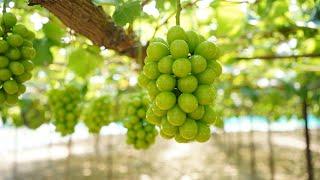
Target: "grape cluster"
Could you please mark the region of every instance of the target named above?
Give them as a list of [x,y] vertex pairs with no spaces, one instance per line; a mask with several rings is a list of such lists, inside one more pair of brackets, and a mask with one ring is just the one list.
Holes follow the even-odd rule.
[[110,97],[108,96],[102,96],[90,102],[88,106],[84,111],[83,118],[83,120],[85,124],[88,128],[90,133],[99,133],[102,127],[111,123],[112,119],[111,115],[112,113],[112,101]]
[[183,143],[193,141],[204,142],[210,139],[210,126],[217,118],[215,111],[212,105],[216,96],[216,91],[212,83],[220,76],[222,69],[220,63],[216,60],[219,55],[219,50],[215,44],[205,40],[203,36],[199,35],[193,31],[189,31],[185,32],[180,26],[175,26],[170,28],[167,34],[167,41],[160,38],[156,38],[152,40],[147,48],[147,54],[143,71],[138,78],[138,82],[141,87],[146,88],[150,97],[153,101],[146,114],[147,121],[160,127],[160,135],[166,139],[174,138],[178,142]]
[[128,129],[127,134],[127,144],[133,145],[135,149],[145,149],[147,148],[155,142],[155,139],[158,133],[155,126],[145,121],[147,106],[149,103],[149,101],[144,93],[139,93],[141,94],[131,94],[131,95],[127,97],[127,101],[125,105],[124,104],[125,112],[127,118],[125,119],[124,126]]
[[33,59],[36,53],[36,52],[31,41],[34,39],[34,33],[28,30],[24,25],[20,24],[16,24],[17,20],[14,14],[10,13],[4,13],[1,19],[0,37],[0,103],[16,104],[18,100],[18,96],[25,92],[26,88],[23,83],[32,78],[31,70],[35,67],[31,59]]
[[69,86],[66,86],[61,89],[54,89],[49,92],[48,97],[48,101],[54,120],[53,124],[54,123],[56,127],[56,131],[61,133],[62,137],[68,134],[72,134],[74,131],[75,125],[77,124],[81,108],[80,104],[81,102],[81,94],[80,90],[76,87],[72,85],[67,85]]

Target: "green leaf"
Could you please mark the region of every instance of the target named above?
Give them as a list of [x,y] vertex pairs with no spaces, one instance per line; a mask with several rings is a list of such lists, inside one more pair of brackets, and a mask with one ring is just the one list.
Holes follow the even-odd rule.
[[93,0],[92,2],[97,5],[118,5],[119,4],[119,0]]
[[65,35],[65,31],[62,29],[61,25],[54,21],[51,21],[43,25],[43,31],[46,37],[50,40],[57,45],[61,44],[61,40],[64,35]]
[[33,44],[36,51],[37,52],[35,58],[31,61],[33,61],[35,65],[40,66],[46,66],[52,63],[53,61],[53,56],[50,50],[50,46],[51,47],[53,43],[49,40],[46,38],[42,38],[44,39],[38,39],[34,40]]
[[116,24],[120,26],[123,26],[127,24],[128,23],[132,23],[136,18],[140,16],[141,12],[141,6],[140,1],[130,1],[132,2],[127,2],[120,5],[116,7],[116,9],[113,15],[113,18]]
[[97,53],[94,53],[90,50],[82,48],[78,48],[70,52],[68,59],[68,66],[73,72],[79,76],[84,78],[93,72],[103,61],[103,59],[101,55]]

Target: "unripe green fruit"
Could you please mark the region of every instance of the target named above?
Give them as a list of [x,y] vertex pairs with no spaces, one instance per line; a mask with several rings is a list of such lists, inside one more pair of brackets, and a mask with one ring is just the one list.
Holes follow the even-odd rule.
[[147,90],[149,95],[151,99],[154,99],[160,92],[157,87],[156,84],[156,82],[154,81],[150,81],[147,86]]
[[175,136],[173,135],[174,136],[170,136],[166,134],[161,130],[160,131],[160,136],[165,139],[171,139]]
[[189,60],[184,58],[179,58],[181,59],[176,59],[173,64],[172,66],[172,70],[175,76],[176,75],[178,77],[184,77],[188,75],[191,71],[191,64]]
[[156,115],[160,117],[164,116],[167,112],[167,111],[162,110],[157,107],[155,103],[153,103],[151,107],[151,108],[155,115]]
[[192,72],[193,74],[197,74],[203,72],[207,67],[207,63],[206,59],[199,55],[196,55],[192,56],[190,60],[192,68]]
[[2,28],[0,26],[0,36],[2,37],[4,34],[4,32]]
[[185,139],[189,140],[193,140],[197,135],[198,131],[197,123],[193,120],[188,118],[183,125],[179,127],[179,132],[181,136]]
[[33,71],[34,66],[33,62],[29,60],[23,60],[25,61],[21,61],[21,62],[24,67],[25,71],[30,72],[32,69]]
[[169,55],[169,51],[168,47],[164,44],[160,42],[152,42],[154,43],[150,43],[150,44],[147,48],[147,56],[151,59],[149,60],[156,61],[157,61],[161,59],[161,58],[166,56]]
[[14,34],[18,34],[23,37],[27,37],[26,36],[28,32],[28,30],[24,25],[20,24],[15,25],[12,30],[12,31]]
[[190,53],[193,53],[199,42],[199,37],[197,33],[193,31],[187,31],[186,33],[187,37],[187,41]]
[[175,40],[182,40],[187,41],[187,36],[184,30],[179,26],[175,26],[171,27],[168,31],[167,36],[167,41],[169,45]]
[[23,45],[25,47],[33,47],[33,43],[30,41],[25,39]]
[[207,41],[203,41],[205,42],[200,43],[197,47],[195,51],[195,54],[200,55],[205,58],[205,59],[210,60],[216,59],[217,52],[217,48],[215,44],[211,42]]
[[166,45],[167,46],[168,46],[167,42],[165,40],[161,38],[156,37],[156,38],[151,39],[150,42],[151,43],[156,42],[160,42]]
[[176,84],[176,79],[171,75],[165,74],[163,74],[159,76],[156,82],[157,88],[161,91],[169,91],[173,90]]
[[0,53],[4,53],[9,49],[9,45],[8,44],[5,40],[0,40]]
[[214,123],[216,121],[217,117],[215,110],[210,106],[205,106],[205,112],[203,117],[202,120],[207,123],[210,124]]
[[167,118],[169,123],[174,126],[180,126],[185,122],[186,118],[186,113],[182,111],[179,107],[180,106],[175,105],[174,107],[169,110],[168,109]]
[[196,110],[198,106],[198,102],[196,97],[194,95],[186,93],[184,93],[179,96],[178,101],[179,106],[184,112],[189,113],[190,113]]
[[214,87],[209,85],[199,85],[197,89],[194,94],[196,97],[200,105],[207,105],[212,104],[216,96],[216,93]]
[[13,80],[7,80],[9,81],[5,81],[3,85],[3,88],[7,94],[11,94],[9,95],[16,94],[18,92],[19,88],[17,82]]
[[15,79],[18,83],[22,83],[29,80],[30,78],[31,80],[32,74],[28,72],[26,72],[21,75],[15,77]]
[[200,105],[199,105],[197,109],[193,112],[188,114],[189,117],[196,120],[200,120],[203,116],[205,112],[205,110],[204,106]]
[[178,133],[175,137],[175,141],[179,143],[187,143],[191,141],[184,138],[179,134]]
[[13,47],[18,47],[22,45],[24,41],[22,37],[20,35],[16,34],[12,34],[8,36],[7,39],[8,44]]
[[8,58],[4,56],[0,56],[0,68],[3,68],[8,66],[9,64],[9,59]]
[[171,54],[174,59],[183,58],[187,58],[189,53],[189,51],[188,44],[183,40],[174,40],[170,45],[170,52]]
[[151,109],[150,107],[147,111],[146,116],[146,120],[150,123],[154,125],[160,125],[161,123],[161,117],[158,116],[154,114],[154,113]]
[[25,72],[24,67],[22,63],[13,61],[13,63],[12,61],[9,65],[9,68],[14,75],[21,75]]
[[18,101],[18,96],[19,95],[15,94],[10,95],[12,94],[7,94],[6,97],[6,103],[10,105],[13,105],[17,103]]
[[17,60],[21,58],[21,51],[20,53],[19,49],[15,48],[11,48],[7,51],[6,55],[9,59],[13,60]]
[[194,92],[197,88],[198,84],[197,78],[196,78],[192,75],[188,75],[188,76],[181,78],[178,80],[178,89],[183,93],[190,93]]
[[21,50],[22,57],[26,59],[32,59],[34,58],[36,54],[36,50],[32,47],[22,47]]
[[208,84],[208,85],[212,84],[217,77],[215,71],[213,69],[209,68],[206,69],[206,70],[198,74],[197,74],[196,78],[197,77],[199,84]]
[[138,77],[138,83],[140,87],[146,88],[148,84],[150,81],[151,80],[146,77],[148,76],[145,76],[142,72]]
[[6,99],[5,92],[4,93],[1,89],[0,92],[0,104],[4,103]]
[[143,118],[145,118],[146,112],[144,108],[139,108],[141,109],[138,109],[137,113],[138,117]]
[[159,72],[168,74],[172,73],[172,65],[174,61],[175,60],[173,60],[171,55],[161,58],[159,62],[158,63],[158,68]]
[[143,67],[143,72],[145,76],[146,76],[150,79],[152,79],[152,80],[157,78],[160,74],[160,72],[159,72],[157,63],[151,62],[147,64]]
[[12,13],[8,13],[10,12],[3,14],[2,18],[1,23],[5,28],[9,29],[13,27],[17,23],[17,19],[16,16]]
[[215,77],[217,78],[221,75],[222,71],[222,67],[220,63],[217,61],[209,61],[208,64],[208,68],[214,69],[213,70],[215,73]]
[[12,74],[10,70],[6,69],[0,69],[0,80],[3,81],[9,80]]
[[21,94],[25,93],[26,89],[26,86],[22,84],[18,84],[18,94]]
[[205,142],[209,140],[211,135],[210,127],[207,124],[200,122],[197,123],[198,129],[198,133],[195,139],[196,141],[201,142]]
[[169,136],[174,136],[178,131],[178,127],[171,125],[168,121],[166,117],[165,116],[162,120],[161,125],[161,129],[163,133]]
[[176,101],[176,97],[174,93],[165,91],[160,93],[159,93],[156,98],[155,101],[158,108],[162,110],[168,110],[170,109],[175,105]]
[[35,38],[35,34],[31,31],[28,30],[27,35],[26,33],[25,38],[29,40],[33,40]]

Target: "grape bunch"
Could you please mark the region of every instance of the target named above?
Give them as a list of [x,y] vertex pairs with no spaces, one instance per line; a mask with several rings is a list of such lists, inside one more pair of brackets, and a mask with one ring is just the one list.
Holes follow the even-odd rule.
[[31,59],[33,59],[36,53],[35,49],[33,47],[32,41],[34,38],[34,33],[28,30],[24,25],[20,24],[16,24],[17,20],[14,14],[10,13],[4,13],[1,19],[0,37],[0,103],[16,104],[18,100],[18,96],[22,94],[26,91],[26,87],[23,83],[32,78],[31,70],[35,67]]
[[88,106],[84,111],[83,118],[83,120],[85,124],[88,128],[90,133],[99,133],[102,127],[111,123],[112,119],[112,101],[110,97],[108,96],[102,96],[90,102]]
[[203,36],[199,35],[193,31],[189,31],[185,32],[180,26],[175,26],[170,28],[167,34],[167,41],[160,38],[156,38],[152,40],[147,48],[147,55],[142,73],[138,76],[138,82],[140,86],[147,89],[149,95],[153,102],[146,113],[146,117],[147,121],[160,127],[160,135],[165,138],[169,139],[174,138],[177,142],[184,143],[193,141],[206,142],[210,137],[210,124],[214,123],[217,118],[213,105],[216,95],[216,91],[213,85],[214,81],[219,77],[222,72],[222,68],[217,59],[219,55],[219,51],[217,47],[214,43],[205,40]]
[[54,120],[53,124],[54,123],[56,127],[56,131],[61,133],[62,137],[69,134],[73,134],[75,126],[77,124],[81,108],[81,91],[76,87],[72,85],[68,85],[60,89],[55,89],[51,90],[48,94],[48,101]]
[[126,99],[127,101],[124,106],[125,112],[127,118],[125,119],[124,126],[128,129],[127,134],[127,144],[133,145],[135,149],[146,149],[155,142],[155,139],[158,133],[155,126],[149,123],[145,120],[147,107],[149,103],[149,100],[145,97],[148,97],[143,93],[139,93],[141,94],[130,94]]

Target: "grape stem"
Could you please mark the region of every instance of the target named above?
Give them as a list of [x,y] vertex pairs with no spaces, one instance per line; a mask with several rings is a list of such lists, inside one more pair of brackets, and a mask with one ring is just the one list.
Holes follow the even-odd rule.
[[180,14],[182,9],[180,0],[177,0],[176,4],[177,3],[176,21],[176,25],[180,25]]
[[3,0],[3,8],[2,12],[3,14],[6,13],[7,1],[9,0]]

